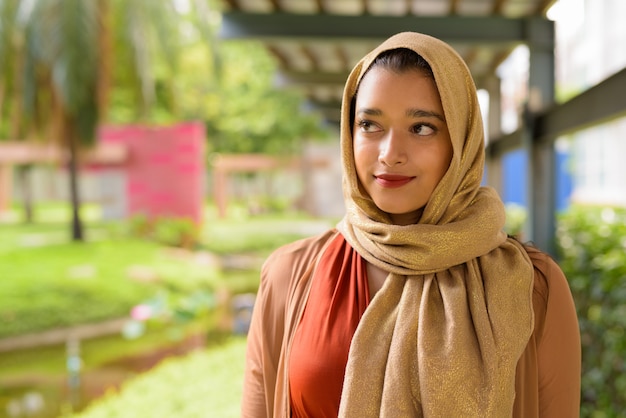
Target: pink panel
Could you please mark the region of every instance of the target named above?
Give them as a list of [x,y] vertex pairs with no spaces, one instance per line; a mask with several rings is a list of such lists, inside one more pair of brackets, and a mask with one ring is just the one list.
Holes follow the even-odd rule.
[[201,123],[192,122],[166,127],[155,127],[138,125],[124,126],[104,126],[99,130],[99,141],[127,144],[129,153],[128,163],[126,167],[127,187],[128,215],[143,214],[153,217],[189,217],[198,223],[202,221],[202,212],[204,200],[204,187],[205,161],[204,157],[205,137],[204,127]]

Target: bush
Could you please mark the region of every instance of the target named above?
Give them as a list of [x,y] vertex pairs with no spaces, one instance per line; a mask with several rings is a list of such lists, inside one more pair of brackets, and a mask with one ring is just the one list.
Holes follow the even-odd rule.
[[226,418],[239,416],[245,353],[245,337],[231,338],[225,344],[202,351],[198,351],[182,358],[170,358],[152,370],[124,383],[120,391],[111,391],[91,405],[83,412],[72,418],[120,418],[149,417],[153,418],[164,417],[188,418],[195,417],[219,417]]
[[155,242],[164,245],[189,249],[193,249],[198,243],[200,227],[194,223],[191,219],[179,217],[169,217],[149,218],[143,215],[136,215],[130,219],[129,223],[131,235],[141,238],[153,240]]
[[166,295],[169,306],[182,314],[197,310],[198,301],[205,301],[213,292],[220,277],[219,268],[210,262],[179,256],[170,249],[165,249],[156,243],[125,239],[74,244],[70,243],[44,246],[26,250],[19,248],[0,251],[0,338],[122,317],[127,317],[133,306],[159,295]]
[[506,222],[504,228],[505,232],[510,235],[517,237],[519,239],[523,240],[522,236],[525,223],[527,219],[527,212],[526,208],[520,205],[514,203],[510,203],[506,205]]
[[583,361],[581,417],[616,417],[626,409],[626,210],[607,208],[574,208],[561,216],[557,235],[561,258],[560,263],[569,281],[576,305],[581,332]]

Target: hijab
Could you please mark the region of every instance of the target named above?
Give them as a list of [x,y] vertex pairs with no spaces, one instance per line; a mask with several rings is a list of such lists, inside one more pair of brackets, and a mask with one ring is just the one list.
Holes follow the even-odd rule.
[[[363,58],[350,73],[343,93],[341,123],[341,143],[344,195],[347,213],[337,227],[353,248],[367,261],[389,273],[384,285],[371,302],[357,328],[351,344],[343,389],[339,417],[461,416],[466,417],[502,417],[511,415],[515,394],[515,376],[516,364],[528,342],[533,329],[532,291],[533,281],[532,263],[522,246],[503,232],[505,213],[503,204],[493,189],[481,186],[484,164],[484,132],[474,84],[470,72],[460,56],[447,43],[423,34],[404,32],[391,37]],[[378,208],[359,183],[356,173],[352,139],[351,106],[361,79],[376,57],[384,51],[407,47],[422,56],[431,66],[452,141],[453,153],[449,168],[433,192],[418,223],[404,226],[392,224],[388,215]]]

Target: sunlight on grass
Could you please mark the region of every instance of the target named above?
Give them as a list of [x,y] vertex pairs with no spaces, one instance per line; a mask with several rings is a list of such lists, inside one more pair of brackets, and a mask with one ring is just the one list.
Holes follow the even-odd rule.
[[138,376],[124,384],[119,392],[112,392],[94,403],[82,413],[71,416],[75,418],[107,418],[114,417],[123,418],[146,417],[157,418],[218,417],[222,418],[239,417],[245,352],[245,337],[236,337],[223,344],[193,353],[183,358],[168,359],[151,371]]
[[210,250],[220,254],[226,254],[232,252],[259,252],[263,255],[267,255],[271,251],[279,246],[298,239],[320,233],[333,226],[336,220],[315,218],[298,213],[288,213],[257,215],[251,216],[243,207],[233,206],[228,213],[228,217],[220,219],[210,206],[207,210],[207,217],[202,234],[202,240],[205,246]]
[[[260,266],[267,255],[281,245],[322,232],[335,224],[337,220],[317,219],[298,212],[250,214],[245,205],[232,204],[226,218],[219,218],[214,206],[208,205],[197,245],[181,248],[165,245],[154,238],[134,235],[130,220],[103,221],[97,206],[85,205],[82,211],[86,238],[85,242],[71,242],[69,206],[63,202],[37,204],[33,224],[21,222],[21,214],[14,209],[12,220],[3,217],[0,222],[0,338],[18,336],[38,331],[127,317],[136,305],[167,306],[164,311],[173,322],[164,325],[162,334],[151,328],[137,340],[125,340],[119,335],[81,341],[85,372],[95,372],[101,364],[104,369],[113,359],[135,354],[139,357],[168,342],[168,332],[181,327],[179,321],[191,321],[191,325],[203,324],[197,335],[210,335],[213,329],[230,333],[228,318],[229,298],[240,293],[255,293],[258,287]],[[245,337],[233,337],[225,344],[220,344],[184,357],[169,358],[153,371],[141,374],[127,383],[121,391],[110,393],[80,417],[197,416],[238,417],[245,346]],[[31,375],[62,382],[65,371],[65,346],[57,345],[2,354],[0,361],[1,386],[11,383],[14,397],[26,389],[15,385]],[[55,391],[49,401],[54,403],[63,397],[53,383],[32,388],[43,393],[54,386]],[[215,318],[223,316],[227,319],[219,323]]]
[[[35,205],[34,210],[33,223],[22,223],[21,216],[15,206],[4,216],[0,223],[0,252],[22,248],[26,249],[70,242],[71,233],[70,229],[71,209],[68,204],[61,202],[46,202]],[[105,238],[114,233],[121,227],[119,222],[105,223],[101,221],[101,208],[97,205],[85,204],[81,210],[82,219],[85,224],[87,238],[91,240]]]

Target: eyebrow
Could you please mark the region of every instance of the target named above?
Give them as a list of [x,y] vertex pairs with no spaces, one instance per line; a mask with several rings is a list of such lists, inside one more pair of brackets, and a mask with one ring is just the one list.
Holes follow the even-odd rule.
[[[428,117],[434,117],[441,120],[443,122],[445,122],[445,118],[440,114],[436,112],[419,109],[408,109],[406,112],[406,116],[415,118]],[[372,108],[361,108],[356,111],[356,114],[364,114],[372,116],[380,116],[384,113],[380,109]]]
[[436,112],[419,109],[408,109],[406,113],[407,116],[419,118],[420,117],[434,117],[441,120],[443,122],[445,122],[445,118],[440,114]]
[[372,116],[378,116],[382,115],[382,111],[378,109],[370,108],[360,108],[354,113],[357,114],[364,114]]

